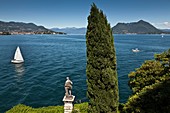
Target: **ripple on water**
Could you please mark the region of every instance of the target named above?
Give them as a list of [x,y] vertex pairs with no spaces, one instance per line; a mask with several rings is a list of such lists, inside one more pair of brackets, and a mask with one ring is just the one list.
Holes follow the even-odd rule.
[[[83,101],[88,101],[86,94],[87,87],[86,80],[86,52],[85,35],[66,35],[62,36],[54,35],[12,35],[10,36],[0,36],[0,67],[1,65],[0,72],[0,112],[4,112],[9,109],[18,104],[21,103],[35,107],[47,106],[52,105],[63,105],[62,99],[65,92],[64,87],[64,83],[68,75],[73,82],[73,94],[76,95],[76,102]],[[164,40],[157,35],[115,35],[115,44],[117,59],[117,64],[119,84],[119,88],[120,102],[125,102],[131,94],[128,84],[128,73],[135,70],[137,68],[143,63],[144,60],[154,59],[153,58],[154,53],[160,53],[168,49],[170,41],[170,36],[164,36]],[[20,46],[24,57],[25,61],[21,68],[19,68],[9,62],[13,56],[16,46]],[[133,48],[137,48],[142,51],[138,53],[134,53],[131,51]]]

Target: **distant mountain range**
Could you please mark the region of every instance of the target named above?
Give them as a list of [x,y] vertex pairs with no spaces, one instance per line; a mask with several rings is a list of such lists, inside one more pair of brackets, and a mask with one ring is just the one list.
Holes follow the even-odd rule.
[[[119,23],[113,27],[112,28],[114,34],[159,34],[163,33],[166,34],[170,34],[170,29],[163,29],[165,30],[158,29],[149,23],[145,21],[141,20],[137,22],[127,23]],[[52,30],[57,31],[64,32],[68,34],[85,34],[87,29],[85,28],[77,28],[74,27],[70,28],[52,28]]]
[[56,32],[48,29],[42,26],[38,26],[32,23],[15,22],[6,22],[0,21],[0,34],[64,34],[61,32]]
[[86,28],[84,27],[80,28],[72,27],[69,27],[65,28],[52,28],[51,30],[55,31],[62,32],[69,34],[85,34],[86,32]]
[[159,29],[165,32],[170,32],[170,29]]
[[[43,26],[38,26],[33,23],[14,22],[6,22],[0,21],[0,34],[35,34],[86,34],[86,30],[88,30],[84,27],[80,28],[71,27],[63,28],[56,28],[48,29]],[[119,23],[113,27],[112,28],[114,34],[163,34],[170,34],[170,29],[158,29],[149,23],[145,21],[141,20],[137,22],[127,23]]]

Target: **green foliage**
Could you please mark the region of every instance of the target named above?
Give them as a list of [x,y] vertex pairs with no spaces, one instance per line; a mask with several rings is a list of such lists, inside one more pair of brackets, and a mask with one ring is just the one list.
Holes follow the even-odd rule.
[[88,103],[86,101],[85,103],[77,104],[74,105],[74,111],[73,109],[72,113],[88,113]]
[[159,54],[155,54],[155,60],[145,61],[145,63],[139,68],[135,70],[137,71],[129,73],[130,82],[129,80],[129,85],[132,89],[133,93],[134,93],[123,106],[121,106],[120,110],[124,113],[160,113],[160,112],[164,113],[168,113],[170,110],[170,95],[169,97],[170,91],[170,50],[169,50]]
[[160,61],[165,68],[167,72],[170,71],[169,68],[170,70],[170,49],[160,54],[155,54],[155,60]]
[[64,111],[63,106],[50,106],[48,107],[34,108],[21,104],[17,104],[19,105],[15,106],[11,109],[6,112],[7,113],[63,113]]
[[[11,109],[6,112],[7,113],[63,113],[64,111],[64,107],[62,106],[51,106],[38,108],[34,108],[21,104],[19,104],[15,106]],[[85,103],[77,104],[74,105],[74,108],[73,113],[89,113],[87,112],[88,110],[88,104],[86,101]]]
[[154,85],[147,86],[144,88],[138,93],[137,93],[128,99],[128,101],[124,106],[122,112],[123,113],[169,113],[170,109],[170,95],[169,97],[170,91],[170,79],[159,83],[152,84]]
[[145,61],[144,65],[143,63],[142,66],[140,68],[136,69],[136,71],[135,72],[131,72],[129,75],[130,80],[129,82],[129,86],[133,89],[131,90],[135,93],[138,92],[143,88],[146,86],[151,85],[158,82],[162,81],[161,77],[162,78],[164,74],[164,68],[160,62],[156,61]]
[[132,89],[133,93],[139,92],[140,90],[146,86],[148,86],[154,84],[158,82],[164,81],[165,79],[170,77],[170,48],[169,50],[164,52],[160,54],[155,54],[155,60],[145,61],[145,63],[143,63],[141,67],[135,70],[137,71],[133,72],[132,72],[128,75],[130,79],[129,84],[129,85]]
[[118,84],[116,68],[116,58],[114,46],[113,39],[112,31],[110,25],[107,21],[107,19],[103,12],[97,8],[95,4],[93,4],[91,8],[91,10],[90,14],[88,18],[88,23],[86,35],[87,53],[87,68],[86,66],[87,83],[88,87],[87,92],[88,98],[90,99],[89,106],[89,112],[97,113],[101,112],[104,113],[117,112],[118,106],[118,102],[119,98],[118,93]]

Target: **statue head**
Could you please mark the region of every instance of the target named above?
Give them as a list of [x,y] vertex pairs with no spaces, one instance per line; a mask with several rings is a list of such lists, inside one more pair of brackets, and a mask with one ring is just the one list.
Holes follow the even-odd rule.
[[66,77],[67,80],[69,80],[69,77]]

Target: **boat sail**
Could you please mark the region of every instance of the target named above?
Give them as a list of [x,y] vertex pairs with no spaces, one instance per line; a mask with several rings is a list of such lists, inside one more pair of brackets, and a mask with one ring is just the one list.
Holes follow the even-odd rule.
[[24,61],[23,57],[22,56],[19,46],[18,46],[15,52],[14,59],[10,61],[13,63],[23,63]]

